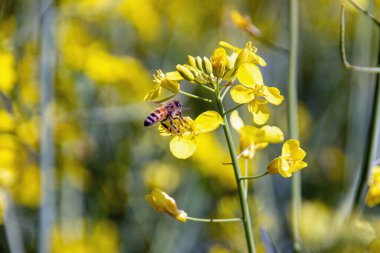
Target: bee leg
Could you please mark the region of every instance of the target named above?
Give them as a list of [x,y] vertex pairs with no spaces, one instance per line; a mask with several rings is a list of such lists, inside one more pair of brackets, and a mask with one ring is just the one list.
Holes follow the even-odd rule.
[[178,127],[174,125],[173,121],[173,117],[171,115],[167,118],[169,118],[169,121],[171,126],[176,132],[176,133],[180,134],[179,131]]
[[170,127],[166,124],[162,122],[161,121],[161,125],[171,134],[172,134],[172,128]]

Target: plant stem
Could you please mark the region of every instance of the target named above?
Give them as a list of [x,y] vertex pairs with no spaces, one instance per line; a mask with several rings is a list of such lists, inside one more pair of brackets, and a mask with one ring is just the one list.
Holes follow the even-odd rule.
[[[359,208],[362,203],[364,198],[367,185],[367,181],[371,171],[371,167],[373,166],[373,162],[376,158],[376,148],[377,142],[380,137],[379,124],[380,126],[380,74],[377,74],[376,79],[374,94],[373,108],[371,113],[368,132],[364,154],[364,161],[362,169],[359,175],[360,177],[357,189],[355,193],[354,204],[355,211],[361,211]],[[379,43],[378,56],[377,63],[380,64],[380,45]]]
[[225,114],[224,107],[221,99],[217,93],[216,95],[217,105],[220,113],[223,117],[224,122],[223,127],[224,132],[227,142],[231,158],[238,190],[240,203],[242,214],[242,219],[244,227],[248,250],[249,253],[253,253],[256,252],[255,248],[253,235],[251,223],[250,218],[249,209],[244,189],[245,189],[243,180],[239,180],[241,177],[240,169],[233,142],[227,118]]
[[249,176],[241,177],[240,180],[244,180],[257,179],[265,176],[269,174],[270,173],[266,171],[266,172],[263,173],[255,176]]
[[352,0],[347,0],[360,11],[362,12],[367,16],[378,26],[380,26],[380,21],[377,19],[371,14],[357,3],[356,1]]
[[[298,139],[298,117],[297,106],[298,108],[297,99],[297,65],[298,51],[299,29],[299,17],[298,0],[290,0],[289,12],[290,30],[290,54],[289,58],[288,103],[288,121],[289,137],[294,139]],[[300,242],[298,221],[300,205],[301,205],[301,176],[300,172],[293,174],[292,181],[292,216],[294,252],[300,252]]]
[[201,100],[207,102],[211,103],[213,101],[209,99],[208,99],[192,94],[188,93],[184,91],[180,90],[179,93],[187,96],[193,98]]
[[[244,160],[245,160],[245,177],[249,176],[248,175],[248,171],[249,161],[246,157]],[[247,200],[248,195],[248,191],[249,181],[247,180],[245,180],[245,195]]]
[[189,217],[188,215],[187,220],[189,220],[199,222],[217,223],[236,222],[240,222],[243,220],[240,218],[233,218],[219,219],[215,219],[211,218],[207,219],[201,218]]
[[246,104],[240,104],[224,112],[225,116],[226,115],[231,112],[243,106],[244,105]]

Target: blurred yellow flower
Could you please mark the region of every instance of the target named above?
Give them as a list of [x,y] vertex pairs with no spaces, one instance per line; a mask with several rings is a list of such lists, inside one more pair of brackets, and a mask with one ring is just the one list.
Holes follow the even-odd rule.
[[19,179],[12,189],[15,199],[17,203],[31,208],[35,208],[39,206],[40,200],[40,186],[41,188],[40,170],[36,164],[32,164],[27,166],[23,168]]
[[243,63],[239,68],[237,73],[237,77],[241,84],[235,86],[231,89],[230,93],[232,98],[235,102],[240,104],[244,104],[248,103],[248,111],[252,114],[254,123],[261,125],[266,123],[269,117],[269,110],[266,105],[268,102],[274,105],[278,105],[281,104],[284,98],[283,97],[278,89],[274,87],[268,87],[264,85],[262,76],[260,70],[256,65],[248,63]]
[[307,163],[303,161],[304,157],[306,156],[306,152],[300,148],[300,144],[298,140],[290,139],[285,142],[283,146],[281,155],[273,160],[268,164],[267,169],[270,174],[279,174],[284,177],[287,178],[292,176],[292,173],[304,168],[307,167]]
[[283,141],[284,135],[280,128],[273,126],[268,126],[268,125],[258,128],[248,125],[244,125],[244,123],[240,117],[237,111],[233,111],[230,118],[231,124],[234,129],[239,133],[240,137],[240,151],[243,152],[242,157],[246,158],[251,159],[253,158],[257,150],[263,149],[268,146],[269,143],[278,143]]
[[16,131],[16,135],[20,138],[21,142],[33,148],[37,148],[39,143],[39,122],[40,124],[39,118],[35,117],[31,119],[25,119],[21,120],[17,127]]
[[238,28],[243,30],[249,33],[250,35],[258,37],[261,36],[261,31],[254,25],[253,25],[249,16],[242,16],[239,12],[235,11],[232,11],[230,15],[231,15],[231,18],[234,23]]
[[157,188],[156,188],[152,190],[151,194],[145,195],[145,199],[152,207],[154,209],[158,212],[165,212],[167,213],[178,220],[178,221],[185,222],[187,218],[187,213],[182,210],[178,209],[175,200],[172,198],[167,194],[161,190]]
[[0,131],[3,132],[9,132],[14,130],[15,124],[15,120],[12,114],[11,114],[7,111],[3,109],[0,109]]
[[372,168],[371,177],[368,184],[369,185],[369,189],[367,193],[365,201],[368,207],[373,207],[379,204],[380,202],[380,166],[376,166]]
[[14,61],[14,57],[11,53],[7,52],[0,52],[0,68],[1,72],[0,79],[0,91],[8,95],[12,90],[14,86],[16,79],[16,73],[14,67],[15,62]]
[[180,86],[179,81],[183,79],[181,75],[176,71],[170,72],[164,74],[161,70],[157,70],[153,81],[155,85],[153,89],[148,92],[144,98],[144,100],[152,100],[158,97],[161,93],[161,89],[163,88],[173,93],[178,93],[180,89]]
[[143,178],[145,183],[150,189],[157,188],[164,188],[169,193],[173,192],[179,185],[181,181],[181,177],[179,169],[175,166],[161,161],[154,161],[147,164],[144,169],[143,174]]
[[161,125],[159,126],[159,130],[161,133],[161,135],[171,135],[175,134],[174,138],[170,141],[170,150],[174,156],[181,159],[185,159],[193,155],[197,148],[196,137],[200,134],[210,132],[214,130],[220,126],[223,122],[222,117],[215,111],[206,111],[201,114],[193,121],[190,117],[186,117],[182,120],[178,119],[174,120],[173,123],[177,128],[178,132],[170,131]]

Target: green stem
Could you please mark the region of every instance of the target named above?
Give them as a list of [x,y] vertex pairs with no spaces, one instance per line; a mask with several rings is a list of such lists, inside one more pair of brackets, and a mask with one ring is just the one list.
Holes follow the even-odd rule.
[[[245,161],[245,177],[249,176],[248,175],[248,165],[249,159],[246,158]],[[247,200],[248,195],[248,191],[249,181],[247,180],[245,180],[245,195]]]
[[232,86],[232,84],[226,87],[225,88],[222,92],[220,98],[221,96],[221,99],[222,101]]
[[214,218],[207,219],[201,218],[189,217],[188,215],[187,220],[189,220],[199,222],[217,223],[236,222],[240,222],[243,220],[240,218],[234,218],[218,219],[212,219]]
[[253,253],[256,252],[255,248],[253,235],[251,223],[250,218],[249,209],[244,189],[245,189],[243,180],[239,180],[241,177],[240,169],[233,142],[230,130],[228,121],[225,113],[223,104],[221,99],[218,94],[216,94],[217,104],[220,113],[223,117],[224,122],[223,127],[224,132],[227,142],[231,158],[238,190],[240,203],[242,214],[242,218],[244,227],[248,250],[249,253]]
[[249,176],[241,177],[240,180],[245,180],[247,181],[251,179],[257,179],[265,176],[269,174],[270,173],[266,171],[266,172],[263,173],[255,176]]
[[[289,137],[294,139],[298,139],[298,117],[297,106],[298,108],[297,99],[297,65],[298,51],[299,29],[299,17],[298,0],[290,0],[289,12],[290,30],[290,52],[289,59],[288,102],[288,121]],[[301,204],[301,173],[295,173],[292,178],[292,216],[294,252],[300,252],[301,248],[299,232],[299,223],[298,219],[299,215],[299,211]]]
[[231,112],[239,108],[245,104],[240,104],[224,112],[224,115],[226,115]]
[[208,99],[192,94],[188,93],[184,91],[180,90],[179,93],[187,96],[193,98],[201,100],[207,102],[211,103],[213,101],[209,99]]
[[[360,206],[363,202],[367,188],[367,184],[368,178],[371,173],[371,169],[376,158],[376,144],[380,137],[379,124],[380,126],[380,74],[377,74],[376,79],[374,94],[373,109],[370,118],[369,127],[364,154],[364,161],[362,169],[359,175],[359,180],[358,187],[355,193],[354,204],[355,211],[361,212]],[[379,42],[378,56],[377,63],[380,64],[380,44]]]
[[215,93],[215,90],[212,88],[205,85],[201,85],[201,87],[213,93]]
[[378,26],[380,26],[380,20],[376,19],[375,17],[362,7],[356,2],[353,0],[348,0],[352,5],[360,11],[364,13],[367,16]]

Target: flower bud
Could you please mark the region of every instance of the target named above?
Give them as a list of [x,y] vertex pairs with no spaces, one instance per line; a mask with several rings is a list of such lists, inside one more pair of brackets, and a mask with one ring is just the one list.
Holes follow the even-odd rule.
[[176,67],[177,70],[183,78],[189,81],[193,81],[195,77],[194,78],[194,74],[187,68],[179,64]]
[[222,77],[224,73],[227,61],[227,55],[225,49],[220,47],[220,48],[215,49],[211,59],[213,70],[214,75],[217,77]]
[[197,66],[196,65],[196,61],[194,57],[190,55],[188,55],[187,58],[188,64],[191,66],[196,68]]
[[203,67],[205,70],[207,74],[211,74],[212,72],[212,66],[211,62],[207,57],[203,57],[203,62],[202,60],[203,66]]
[[240,53],[237,58],[235,62],[235,68],[237,69],[244,63],[248,62],[249,53],[250,53],[248,49],[246,48],[244,48]]
[[197,68],[203,72],[204,70],[202,64],[202,58],[199,56],[197,56],[196,59],[196,64]]

